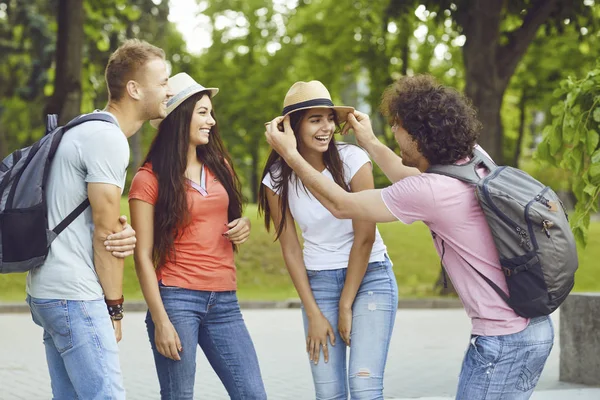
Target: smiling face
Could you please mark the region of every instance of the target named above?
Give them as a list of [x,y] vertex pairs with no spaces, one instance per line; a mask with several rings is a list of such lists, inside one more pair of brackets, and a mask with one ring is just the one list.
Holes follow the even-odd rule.
[[196,102],[190,123],[190,145],[193,146],[204,145],[208,144],[211,130],[216,123],[216,122],[212,115],[212,103],[210,98],[208,95],[204,95],[200,100]]
[[307,110],[300,123],[298,135],[299,139],[299,148],[301,152],[317,152],[322,153],[326,152],[332,139],[336,128],[335,115],[334,110],[329,108],[315,108]]
[[168,85],[168,70],[165,61],[161,59],[155,58],[148,62],[144,67],[144,75],[140,78],[142,98],[142,103],[147,119],[165,118],[167,114],[167,102],[173,95]]

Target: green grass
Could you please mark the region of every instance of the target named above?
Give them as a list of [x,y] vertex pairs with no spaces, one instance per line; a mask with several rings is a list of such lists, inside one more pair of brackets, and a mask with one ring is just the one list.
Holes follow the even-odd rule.
[[[273,242],[272,236],[267,233],[262,222],[258,217],[256,205],[249,205],[245,214],[252,219],[252,233],[249,240],[241,247],[236,259],[239,293],[240,299],[255,300],[281,300],[297,296],[284,264],[278,243]],[[425,297],[434,295],[433,286],[439,274],[439,258],[435,252],[430,233],[424,224],[418,223],[408,226],[400,223],[380,224],[379,229],[394,263],[394,269],[398,282],[400,297]],[[600,291],[600,270],[596,265],[600,257],[600,222],[590,223],[589,242],[587,248],[579,251],[580,268],[577,273],[575,291]],[[25,274],[0,275],[0,301],[22,301],[25,296]],[[126,260],[124,283],[124,292],[127,299],[143,299],[136,276],[132,256]],[[123,199],[122,206],[123,212],[128,213],[128,203]]]

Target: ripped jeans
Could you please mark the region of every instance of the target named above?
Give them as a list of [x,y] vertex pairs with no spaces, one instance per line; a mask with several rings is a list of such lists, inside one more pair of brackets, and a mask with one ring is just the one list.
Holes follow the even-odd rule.
[[520,400],[529,399],[535,389],[553,345],[554,331],[552,322],[548,316],[544,316],[531,319],[529,325],[523,331],[512,334],[499,336],[472,336],[469,347],[465,355],[460,375],[456,400],[499,400],[503,399]]
[[[321,352],[318,364],[310,362],[317,400],[329,400],[348,399],[348,391],[351,399],[383,399],[383,376],[391,337],[397,310],[398,296],[397,283],[392,269],[392,265],[386,255],[386,260],[369,264],[353,305],[353,314],[351,334],[351,343],[348,361],[347,356],[348,348],[339,335],[338,326],[339,301],[346,277],[346,269],[325,270],[319,271],[311,270],[307,271],[312,292],[321,311],[331,324],[335,333],[335,346],[329,345],[329,362],[325,363]],[[308,319],[303,308],[305,333],[308,334]]]

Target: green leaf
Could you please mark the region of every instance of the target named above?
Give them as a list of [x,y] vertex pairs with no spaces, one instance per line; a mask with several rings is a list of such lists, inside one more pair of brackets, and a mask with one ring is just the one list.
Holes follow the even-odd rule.
[[589,173],[592,178],[600,177],[600,165],[592,165],[589,170]]
[[598,144],[600,141],[600,136],[595,130],[591,129],[587,132],[587,150],[589,155],[593,154],[597,148]]
[[591,163],[595,164],[600,162],[600,149],[597,149],[591,156]]
[[593,117],[594,121],[599,122],[600,124],[600,107],[596,107],[593,112]]
[[598,187],[595,185],[589,184],[584,188],[584,192],[590,195],[590,196],[594,196]]
[[562,138],[558,135],[556,131],[549,137],[549,150],[551,155],[555,155],[561,148],[562,146]]

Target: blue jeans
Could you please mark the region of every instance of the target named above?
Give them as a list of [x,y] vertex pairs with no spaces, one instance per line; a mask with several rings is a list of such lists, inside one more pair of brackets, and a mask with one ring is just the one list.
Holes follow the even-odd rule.
[[235,291],[219,292],[199,291],[161,285],[160,293],[166,311],[180,339],[183,350],[180,354],[181,360],[175,361],[163,356],[157,351],[155,343],[155,327],[149,311],[146,318],[147,329],[154,356],[160,386],[161,398],[165,400],[174,399],[178,400],[193,399],[196,368],[196,358],[197,344],[201,347],[212,367],[224,385],[231,399],[267,399],[254,346],[244,322]]
[[463,363],[459,381],[457,400],[498,400],[502,399],[521,400],[529,399],[539,379],[553,345],[554,331],[552,323],[548,316],[532,318],[527,328],[520,332],[514,334],[499,336],[472,336],[470,344]]
[[33,321],[44,329],[43,338],[51,382],[53,399],[60,400],[83,399],[90,400],[125,399],[119,360],[119,351],[113,328],[104,299],[88,301],[38,299],[28,296],[27,301],[30,307]]
[[[370,263],[358,291],[352,308],[353,316],[352,320],[350,352],[347,369],[347,347],[341,338],[338,331],[339,302],[346,277],[346,269],[315,271],[311,270],[307,271],[310,285],[318,306],[335,331],[335,346],[329,346],[329,362],[325,363],[321,354],[317,365],[310,363],[317,399],[335,400],[348,398],[348,385],[351,399],[383,399],[383,376],[391,337],[396,315],[398,300],[397,285],[390,260],[386,257],[386,261]],[[303,308],[305,333],[308,334],[308,319]]]

